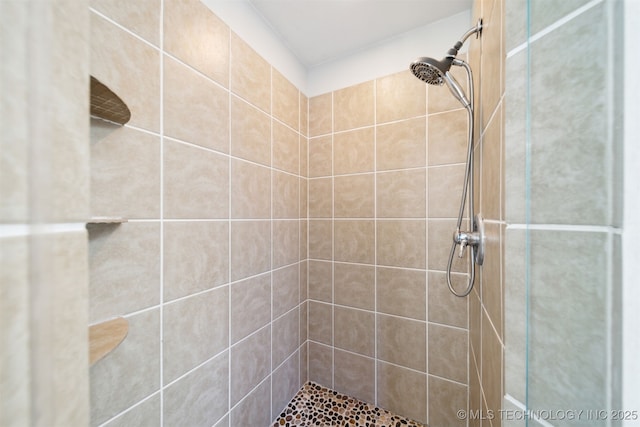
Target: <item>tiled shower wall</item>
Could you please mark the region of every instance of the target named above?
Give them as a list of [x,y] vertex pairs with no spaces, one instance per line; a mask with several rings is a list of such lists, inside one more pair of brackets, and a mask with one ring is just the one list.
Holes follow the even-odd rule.
[[474,23],[481,17],[483,21],[482,38],[470,38],[470,63],[475,72],[477,108],[476,117],[478,142],[475,149],[476,171],[476,206],[485,219],[485,227],[487,236],[485,260],[473,290],[469,296],[469,320],[470,340],[469,363],[469,410],[467,417],[469,426],[501,426],[500,411],[502,407],[504,352],[504,294],[506,285],[504,277],[505,202],[504,134],[505,53],[504,10],[506,0],[476,0],[473,9]]
[[[467,420],[455,416],[458,409],[500,408],[502,388],[502,237],[503,231],[502,104],[503,84],[502,1],[476,2],[474,16],[483,16],[485,27],[482,38],[471,43],[470,58],[476,82],[476,207],[487,220],[488,245],[486,263],[478,272],[475,289],[468,298],[453,297],[447,288],[445,270],[461,194],[467,139],[467,115],[446,87],[426,86],[406,71],[309,99],[309,375],[310,379],[433,426],[467,425]],[[465,265],[456,260],[454,280],[458,287],[466,286]],[[464,85],[466,74],[457,68],[454,75]],[[483,81],[481,75],[492,76]]]
[[118,225],[90,225],[90,322],[98,322],[120,314],[129,321],[130,329],[125,341],[112,353],[91,368],[91,425],[125,426],[132,425],[198,426],[267,426],[306,380],[306,311],[306,219],[307,103],[306,97],[197,0],[121,2],[95,0],[91,2],[91,73],[121,96],[131,109],[132,119],[124,128],[93,120],[91,130],[91,214],[127,218],[128,222]]
[[[467,300],[454,298],[446,287],[445,269],[460,196],[466,153],[466,112],[444,87],[428,87],[407,71],[311,98],[309,102],[309,341],[309,378],[322,384],[431,425],[448,425],[454,417],[452,409],[467,408],[468,321]],[[464,282],[464,264],[456,264],[455,280]]]

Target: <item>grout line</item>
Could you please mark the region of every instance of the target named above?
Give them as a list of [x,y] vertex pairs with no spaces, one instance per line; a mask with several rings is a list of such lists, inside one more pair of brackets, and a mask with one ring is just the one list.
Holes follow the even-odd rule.
[[[98,427],[105,427],[118,418],[130,412],[137,407],[140,406],[151,399],[157,395],[159,395],[161,400],[162,393],[162,389],[159,389],[128,407],[122,411],[118,413],[104,422],[98,425]],[[161,403],[161,409],[162,407],[162,401]],[[161,421],[162,419],[162,413],[161,415]]]
[[227,260],[228,264],[227,275],[227,279],[229,283],[228,329],[228,340],[227,345],[228,357],[227,370],[228,368],[227,389],[227,397],[228,401],[226,410],[230,423],[231,417],[231,384],[232,360],[230,348],[231,348],[232,330],[232,307],[231,303],[232,267],[232,194],[231,190],[232,186],[232,160],[231,153],[233,150],[232,127],[233,122],[232,115],[231,88],[232,62],[233,58],[232,51],[232,37],[231,30],[228,26],[228,50],[229,54],[227,70],[228,80],[228,90],[227,94],[228,98],[228,143],[228,189],[228,231],[228,249]]

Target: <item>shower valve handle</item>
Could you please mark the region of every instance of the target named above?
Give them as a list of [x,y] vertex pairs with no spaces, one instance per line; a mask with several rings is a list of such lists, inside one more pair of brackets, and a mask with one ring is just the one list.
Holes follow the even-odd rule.
[[480,236],[478,232],[468,232],[456,230],[453,235],[453,239],[455,243],[460,245],[460,250],[458,256],[460,258],[464,257],[464,252],[467,246],[471,245],[476,246],[480,243]]
[[463,240],[464,241],[459,242],[460,246],[460,248],[458,256],[459,258],[463,258],[465,249],[466,249],[467,243],[467,242]]

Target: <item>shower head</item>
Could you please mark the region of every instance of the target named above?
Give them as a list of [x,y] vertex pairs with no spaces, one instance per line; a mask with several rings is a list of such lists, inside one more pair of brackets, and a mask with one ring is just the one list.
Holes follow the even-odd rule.
[[463,61],[447,55],[443,60],[439,61],[432,58],[424,57],[419,58],[410,64],[410,68],[414,75],[421,80],[429,84],[436,85],[441,85],[446,82],[452,94],[462,103],[465,108],[469,106],[470,102],[465,95],[462,89],[449,70],[452,64],[459,65],[466,65]]
[[483,26],[482,19],[479,19],[476,26],[467,31],[455,45],[448,51],[446,57],[439,61],[428,57],[421,57],[417,59],[410,64],[410,68],[413,74],[419,79],[429,84],[436,85],[441,85],[446,82],[453,95],[466,107],[470,106],[470,102],[465,95],[460,86],[449,71],[452,65],[463,66],[470,72],[470,69],[464,61],[456,58],[458,52],[468,38],[473,34],[479,35],[482,31]]
[[419,79],[431,85],[442,85],[445,81],[444,76],[451,66],[452,62],[452,58],[445,58],[440,61],[427,57],[420,57],[410,64],[410,68],[414,75]]

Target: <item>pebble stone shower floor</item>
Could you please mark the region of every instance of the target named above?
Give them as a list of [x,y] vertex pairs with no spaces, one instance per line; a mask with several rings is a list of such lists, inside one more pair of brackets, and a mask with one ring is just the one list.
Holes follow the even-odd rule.
[[335,427],[339,426],[358,427],[427,427],[427,426],[397,415],[385,410],[311,382],[307,382],[293,398],[274,423],[272,427],[312,426]]

